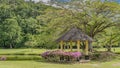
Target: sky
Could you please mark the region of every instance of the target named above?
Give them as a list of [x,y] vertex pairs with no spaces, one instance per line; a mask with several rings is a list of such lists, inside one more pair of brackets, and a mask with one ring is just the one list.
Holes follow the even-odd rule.
[[119,2],[120,4],[120,0],[116,0]]

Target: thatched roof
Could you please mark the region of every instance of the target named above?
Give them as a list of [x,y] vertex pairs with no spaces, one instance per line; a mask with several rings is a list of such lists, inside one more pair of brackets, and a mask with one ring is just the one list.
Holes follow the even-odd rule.
[[71,29],[59,38],[55,41],[60,42],[61,40],[64,41],[77,41],[78,40],[82,41],[89,40],[87,41],[92,41],[94,40],[83,32],[82,31],[81,29],[75,28],[71,28]]

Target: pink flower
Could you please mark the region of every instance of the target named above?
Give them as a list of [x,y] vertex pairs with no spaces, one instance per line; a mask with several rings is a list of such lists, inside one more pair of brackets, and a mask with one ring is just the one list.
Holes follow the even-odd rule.
[[7,59],[5,56],[2,56],[0,59],[1,60],[3,61]]
[[71,57],[71,59],[75,59],[81,57],[83,55],[79,52],[65,52],[61,50],[58,50],[54,51],[49,51],[45,52],[42,54],[41,55],[42,57],[47,59],[60,57],[62,56],[63,57]]
[[72,55],[72,57],[77,58],[83,55],[79,52],[73,52]]

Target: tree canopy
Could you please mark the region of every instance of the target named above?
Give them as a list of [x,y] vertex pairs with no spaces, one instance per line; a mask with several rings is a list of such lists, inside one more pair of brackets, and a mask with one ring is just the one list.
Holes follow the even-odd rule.
[[[117,3],[112,1],[113,2],[108,1],[94,0],[85,0],[87,1],[81,0],[76,0],[68,2],[65,2],[55,3],[60,6],[59,8],[48,5],[43,4],[40,2],[36,2],[20,0],[0,0],[0,42],[0,47],[9,48],[29,47],[49,48],[53,48],[57,47],[55,41],[58,37],[66,31],[75,26],[76,27],[81,28],[83,32],[84,32],[94,39],[95,39],[96,42],[93,43],[93,45],[116,45],[119,43],[120,37],[120,31],[119,33],[120,27],[119,28],[120,23],[120,4]],[[97,43],[100,42],[99,44]]]

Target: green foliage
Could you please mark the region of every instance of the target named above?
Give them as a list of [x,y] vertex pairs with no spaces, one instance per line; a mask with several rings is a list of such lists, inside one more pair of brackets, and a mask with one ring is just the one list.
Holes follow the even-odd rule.
[[[19,56],[21,55],[7,55],[3,57],[6,57],[7,62],[9,60],[13,60],[11,61],[16,60],[21,60],[19,61],[26,60],[41,60],[43,59],[39,56],[36,56],[24,55]],[[1,58],[3,56],[1,55],[0,55]]]
[[[29,47],[46,48],[51,48],[49,49],[56,48],[58,44],[55,43],[55,40],[65,32],[72,27],[76,27],[75,26],[80,28],[87,34],[93,38],[97,40],[99,40],[99,36],[102,36],[99,42],[101,42],[103,41],[102,37],[106,37],[108,41],[104,42],[105,45],[110,43],[110,41],[109,41],[111,36],[107,36],[110,28],[114,26],[116,28],[112,28],[115,30],[111,30],[112,32],[116,31],[117,32],[118,30],[118,33],[115,33],[115,43],[113,41],[112,45],[119,43],[119,37],[116,37],[117,36],[119,36],[119,26],[115,26],[115,25],[119,25],[119,16],[120,6],[118,3],[105,1],[106,2],[96,1],[85,1],[81,0],[80,4],[78,0],[76,0],[66,3],[59,3],[60,7],[61,5],[63,8],[57,8],[50,6],[45,5],[40,2],[39,3],[35,3],[31,1],[17,0],[0,0],[0,42],[0,47],[9,48]],[[69,5],[69,7],[67,8],[65,8],[64,7],[65,5]],[[96,45],[97,45],[97,43],[93,43]],[[106,33],[107,35],[104,34]]]
[[15,47],[17,43],[20,43],[21,39],[21,27],[20,27],[15,19],[6,19],[5,22],[4,20],[0,26],[1,30],[0,28],[1,42],[3,43],[0,43],[4,45],[4,47],[11,47],[9,48]]
[[[92,60],[103,61],[110,61],[116,58],[117,58],[117,54],[110,52],[94,52],[94,53],[90,55],[91,59]],[[101,59],[102,59],[103,60],[101,60]]]
[[[57,10],[56,9],[50,6],[47,6],[40,3],[26,2],[23,0],[1,0],[0,3],[1,3],[0,6],[0,24],[1,22],[0,27],[0,47],[9,48],[16,48],[25,46],[28,47],[35,47],[42,46],[42,43],[40,43],[43,39],[43,41],[46,39],[41,38],[41,31],[44,31],[40,29],[43,28],[42,24],[40,24],[45,22],[41,22],[37,19],[35,18],[38,16],[42,16],[40,15],[46,14],[46,11],[48,8],[52,10],[52,9],[55,10],[53,9]],[[47,41],[48,43],[48,40]]]

